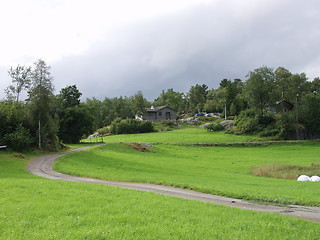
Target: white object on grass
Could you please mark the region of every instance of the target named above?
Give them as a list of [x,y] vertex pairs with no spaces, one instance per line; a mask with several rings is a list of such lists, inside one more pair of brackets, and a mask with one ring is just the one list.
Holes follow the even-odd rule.
[[318,176],[312,176],[310,179],[310,181],[316,182],[320,182],[320,177]]
[[300,175],[297,180],[298,181],[310,181],[310,177],[306,175]]

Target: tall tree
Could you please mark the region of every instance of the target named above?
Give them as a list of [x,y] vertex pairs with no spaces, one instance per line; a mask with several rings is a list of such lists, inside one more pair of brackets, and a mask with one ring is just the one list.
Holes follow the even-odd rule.
[[17,102],[18,102],[20,97],[20,93],[24,90],[26,90],[30,87],[31,77],[31,67],[21,66],[19,65],[15,68],[11,67],[8,73],[12,80],[13,85],[11,85],[5,90],[7,97],[8,100],[13,99]]
[[134,114],[139,115],[139,116],[144,114],[146,110],[145,109],[147,106],[147,101],[144,97],[142,91],[139,91],[131,97],[133,105]]
[[185,100],[183,96],[183,93],[177,92],[175,92],[172,88],[165,91],[163,89],[159,97],[155,100],[153,104],[157,106],[167,106],[172,108],[180,112],[183,110],[185,104],[184,102]]
[[289,101],[290,97],[290,87],[289,89],[290,83],[290,78],[292,75],[293,74],[283,67],[278,67],[275,71],[275,87],[273,91],[275,100],[276,101],[284,100]]
[[252,107],[256,108],[260,116],[262,116],[266,107],[269,102],[271,95],[272,90],[274,81],[274,74],[272,69],[265,66],[254,70],[247,75],[249,77],[245,85],[245,90],[249,103]]
[[76,106],[80,104],[80,98],[82,94],[79,90],[78,90],[76,85],[71,85],[73,86],[68,86],[62,89],[61,88],[60,94],[62,101],[63,107],[65,108],[72,107]]
[[32,72],[31,77],[31,88],[29,92],[29,96],[28,100],[32,117],[37,124],[37,128],[38,144],[39,149],[42,149],[43,145],[50,145],[48,144],[57,145],[57,123],[51,114],[52,105],[53,101],[53,94],[54,88],[52,83],[53,79],[50,72],[51,67],[46,64],[41,58],[38,61],[34,63],[35,66]]
[[190,111],[195,113],[197,112],[201,112],[203,109],[206,102],[208,91],[208,86],[204,84],[200,85],[196,84],[195,86],[191,86],[191,87],[187,95],[190,109]]
[[62,108],[59,114],[60,121],[59,138],[66,143],[78,143],[82,136],[88,134],[92,132],[93,120],[93,115],[90,114],[89,110],[85,105],[80,103],[80,96],[83,94],[77,89],[76,85],[71,85],[73,86],[68,86],[60,90],[59,98],[60,98]]

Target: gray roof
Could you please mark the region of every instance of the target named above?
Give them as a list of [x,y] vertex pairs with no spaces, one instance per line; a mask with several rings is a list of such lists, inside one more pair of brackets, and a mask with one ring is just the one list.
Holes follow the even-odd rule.
[[157,111],[161,110],[165,108],[168,108],[174,111],[177,111],[167,106],[158,106],[160,107],[146,108],[147,113],[148,112],[159,112]]

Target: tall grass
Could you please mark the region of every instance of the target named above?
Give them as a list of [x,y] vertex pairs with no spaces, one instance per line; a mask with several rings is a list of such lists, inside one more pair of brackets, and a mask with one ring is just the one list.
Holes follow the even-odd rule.
[[291,179],[296,180],[302,173],[309,176],[320,175],[320,165],[319,163],[315,164],[314,163],[310,165],[312,166],[305,166],[283,165],[277,165],[275,164],[257,167],[253,168],[252,170],[253,174],[257,175],[258,176],[269,177],[287,179]]

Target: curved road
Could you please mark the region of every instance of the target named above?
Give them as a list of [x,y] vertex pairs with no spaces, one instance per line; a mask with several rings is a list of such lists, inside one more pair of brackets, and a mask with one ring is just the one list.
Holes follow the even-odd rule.
[[268,205],[264,205],[248,202],[243,200],[202,193],[189,190],[166,186],[142,183],[119,182],[115,181],[103,180],[88,178],[73,176],[57,172],[52,169],[52,166],[57,158],[69,153],[83,150],[89,148],[89,147],[84,147],[58,154],[40,157],[32,160],[29,164],[27,169],[31,173],[43,177],[56,180],[61,180],[77,182],[82,182],[100,184],[119,187],[123,188],[156,193],[192,200],[195,200],[233,207],[243,209],[264,212],[274,213],[307,219],[311,221],[320,222],[320,207],[314,207],[291,205],[284,207]]

